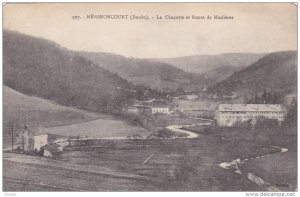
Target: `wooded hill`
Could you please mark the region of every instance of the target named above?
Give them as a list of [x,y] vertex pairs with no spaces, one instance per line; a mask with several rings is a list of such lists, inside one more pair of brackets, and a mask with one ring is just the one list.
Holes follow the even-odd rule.
[[238,68],[242,69],[252,64],[258,60],[259,58],[264,56],[264,54],[246,53],[223,53],[225,54],[213,55],[203,55],[187,56],[171,58],[161,58],[157,60],[170,64],[185,71],[193,73],[198,73],[200,74],[215,70],[216,69],[224,67],[233,69],[235,72]]
[[223,94],[227,94],[232,92],[236,92],[240,94],[249,94],[262,93],[264,90],[274,92],[285,92],[287,93],[296,92],[297,88],[297,51],[282,51],[268,54],[261,58],[256,62],[248,67],[240,71],[235,73],[227,79],[219,82],[217,84],[210,88],[211,91]]
[[126,79],[136,85],[141,85],[148,86],[155,89],[159,90],[168,89],[175,90],[183,84],[188,84],[192,83],[201,84],[206,83],[206,79],[200,75],[186,72],[167,63],[165,63],[155,60],[146,59],[130,58],[110,53],[94,52],[79,52],[78,54],[92,61],[102,67],[114,73],[116,73],[123,78]]
[[124,105],[133,100],[132,92],[123,91],[115,87],[120,87],[130,89],[135,86],[119,76],[104,69],[92,62],[67,49],[62,47],[55,43],[48,40],[37,38],[19,33],[10,31],[4,31],[3,36],[3,70],[4,84],[26,95],[33,95],[48,99],[64,105],[76,107],[93,111],[106,112],[120,109]]

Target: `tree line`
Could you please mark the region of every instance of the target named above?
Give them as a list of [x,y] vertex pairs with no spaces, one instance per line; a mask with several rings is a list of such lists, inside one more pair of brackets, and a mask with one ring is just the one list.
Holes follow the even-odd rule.
[[247,96],[246,94],[244,97],[244,103],[247,104],[277,104],[281,103],[284,95],[282,92],[273,92],[264,90],[262,94],[259,94],[257,93],[253,95]]

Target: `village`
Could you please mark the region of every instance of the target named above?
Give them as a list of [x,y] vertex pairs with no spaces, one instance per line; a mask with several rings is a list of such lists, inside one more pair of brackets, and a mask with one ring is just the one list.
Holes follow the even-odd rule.
[[[172,100],[156,99],[152,99],[144,101],[135,100],[134,104],[122,110],[128,115],[140,117],[142,113],[151,116],[153,122],[153,116],[160,120],[159,128],[164,127],[169,131],[167,135],[161,132],[160,135],[154,134],[144,137],[138,134],[127,136],[127,139],[154,139],[177,138],[189,138],[197,135],[187,128],[196,126],[209,127],[235,127],[241,124],[249,123],[249,129],[254,127],[258,120],[274,120],[280,127],[287,113],[286,108],[281,104],[227,104],[219,103],[214,105],[215,109],[208,116],[206,112],[211,110],[206,107],[196,106],[199,99],[199,95],[195,93],[186,93],[179,96],[173,97]],[[37,120],[36,124],[26,125],[25,123],[23,128],[19,129],[14,140],[12,142],[11,150],[21,153],[39,156],[44,156],[50,158],[56,158],[66,150],[71,150],[75,146],[85,146],[94,145],[100,142],[101,138],[89,135],[73,136],[59,135],[45,132],[43,127]],[[233,93],[232,96],[224,96],[225,99],[235,99],[237,94]],[[185,106],[180,103],[196,103],[191,109],[190,105]],[[211,97],[215,99],[218,98],[213,95]],[[147,119],[146,121],[151,121]]]
[[2,106],[3,110],[3,160],[3,192],[53,191],[173,191],[219,191],[246,191],[293,192],[298,190],[297,94],[298,88],[297,6],[290,3],[237,4],[209,3],[149,3],[145,4],[139,3],[90,3],[86,4],[14,3],[3,4],[3,96]]
[[[20,159],[23,164],[30,165],[34,173],[36,167],[41,170],[47,165],[48,170],[61,171],[59,176],[65,176],[65,172],[57,169],[60,165],[66,166],[61,170],[73,169],[79,173],[84,172],[90,174],[90,170],[105,167],[97,171],[97,179],[107,174],[113,177],[115,181],[121,181],[120,176],[125,176],[126,182],[123,188],[134,188],[130,176],[142,176],[145,181],[157,190],[167,187],[173,191],[175,187],[180,190],[188,186],[180,182],[184,180],[197,190],[207,188],[205,185],[199,188],[197,182],[204,181],[202,171],[208,172],[212,170],[219,173],[208,179],[218,180],[215,188],[225,187],[234,179],[230,187],[240,188],[240,181],[244,184],[243,189],[256,188],[263,179],[257,176],[257,169],[251,170],[248,178],[240,180],[243,176],[237,179],[234,174],[242,174],[249,170],[246,162],[252,158],[257,158],[284,153],[289,157],[294,154],[294,143],[290,143],[293,135],[287,128],[285,121],[293,104],[293,99],[288,99],[289,105],[277,104],[258,104],[232,103],[236,98],[223,98],[219,100],[215,98],[205,99],[196,94],[187,93],[182,95],[166,99],[161,98],[142,101],[137,100],[131,105],[123,109],[122,117],[128,124],[141,125],[148,133],[137,130],[130,135],[115,137],[103,137],[96,135],[102,124],[97,120],[83,123],[84,127],[74,124],[59,127],[47,128],[40,123],[32,124],[26,124],[22,127],[18,127],[13,143],[10,148],[4,149],[5,161],[17,165]],[[78,190],[72,185],[68,185],[63,177],[60,182],[55,183],[51,181],[45,186],[34,183],[39,189],[72,188]],[[187,165],[200,175],[198,176],[185,176],[178,178],[176,174],[185,169]],[[28,187],[32,180],[20,175],[16,179],[22,182],[23,187]],[[5,171],[8,181],[6,187],[15,187],[16,181],[11,179],[10,171]],[[148,181],[157,179],[161,181],[173,180],[169,184],[158,185]],[[288,190],[294,187],[294,180],[286,186],[282,187],[276,186],[282,190]],[[98,184],[90,190],[106,190],[103,184]],[[269,182],[258,187],[269,189]],[[95,122],[94,131],[88,128]],[[203,166],[203,157],[209,164]],[[88,171],[82,167],[89,165]],[[225,176],[229,181],[221,181]],[[143,189],[148,188],[144,185],[139,187]],[[184,163],[192,159],[193,163]],[[170,167],[175,165],[176,167],[170,171]],[[174,154],[179,158],[169,157]],[[291,174],[288,173],[282,177],[287,177]],[[160,162],[165,163],[163,169]],[[233,174],[225,174],[230,170]],[[240,150],[233,147],[240,146]],[[129,175],[122,175],[125,171]],[[14,157],[8,156],[13,153]],[[52,164],[48,163],[49,159]]]

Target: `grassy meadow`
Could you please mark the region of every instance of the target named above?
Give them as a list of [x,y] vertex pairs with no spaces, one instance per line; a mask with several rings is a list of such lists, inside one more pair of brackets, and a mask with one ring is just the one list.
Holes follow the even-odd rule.
[[44,131],[59,135],[70,136],[84,136],[107,137],[125,137],[133,134],[140,133],[146,135],[147,131],[138,126],[134,126],[111,115],[98,113],[93,113],[78,109],[59,105],[53,102],[37,97],[24,95],[4,85],[3,90],[3,127],[4,125],[3,133],[4,141],[3,145],[7,148],[10,144],[10,139],[8,134],[9,126],[9,121],[16,120],[19,126],[19,130],[22,129],[24,124],[33,125],[39,123],[46,128]]

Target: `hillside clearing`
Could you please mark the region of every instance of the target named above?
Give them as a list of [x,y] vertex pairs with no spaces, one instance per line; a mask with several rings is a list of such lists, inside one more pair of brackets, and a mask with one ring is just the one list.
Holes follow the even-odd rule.
[[69,124],[87,121],[94,120],[104,116],[103,115],[89,112],[82,110],[60,105],[52,101],[37,97],[33,96],[29,96],[21,93],[7,86],[3,86],[3,120],[4,124],[12,120],[17,120],[21,123],[25,124],[35,124],[38,122],[44,126],[48,127]]
[[106,119],[100,119],[82,123],[63,126],[46,128],[45,131],[48,133],[66,136],[78,137],[87,137],[85,136],[96,138],[114,138],[119,139],[119,138],[123,139],[131,135],[138,134],[145,137],[149,135],[151,133],[141,127],[136,126],[132,126],[121,120],[105,118]]
[[48,100],[33,96],[25,95],[6,86],[3,86],[3,120],[4,124],[3,135],[3,144],[5,148],[10,147],[10,139],[8,135],[8,122],[16,119],[20,126],[24,124],[30,124],[28,125],[39,123],[45,127],[44,131],[59,135],[70,136],[88,136],[108,138],[126,138],[128,135],[139,134],[143,136],[149,135],[147,131],[141,127],[129,125],[128,123],[111,115],[98,113],[93,113],[82,110],[60,105]]

